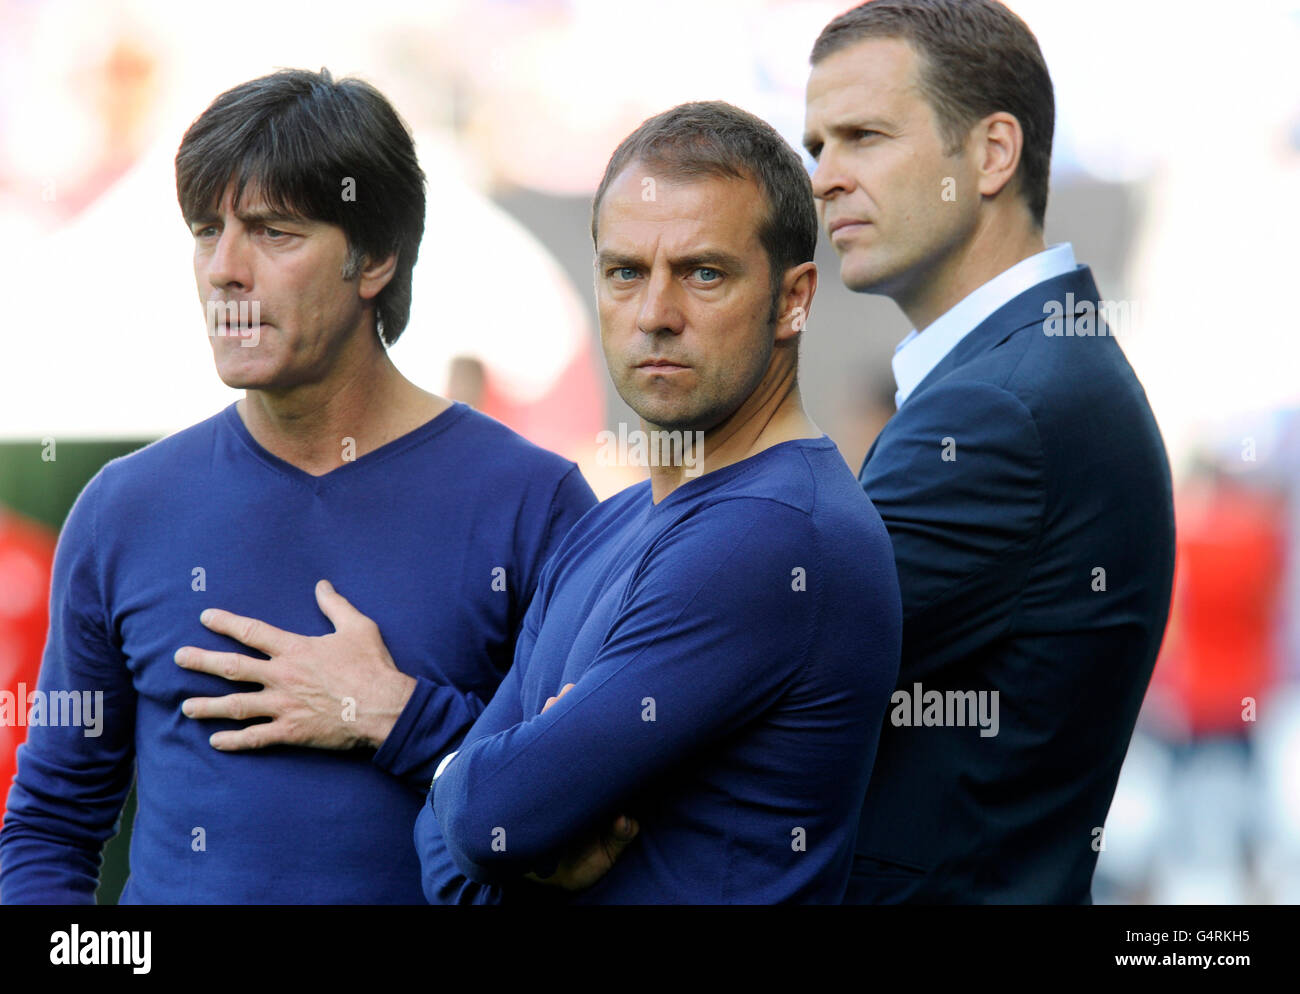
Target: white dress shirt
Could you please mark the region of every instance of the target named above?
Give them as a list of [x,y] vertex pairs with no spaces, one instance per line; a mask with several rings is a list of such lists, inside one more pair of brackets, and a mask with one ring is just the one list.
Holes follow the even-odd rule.
[[901,407],[905,400],[950,351],[970,332],[1009,301],[1038,283],[1074,270],[1076,264],[1071,243],[1061,243],[1020,261],[973,291],[937,319],[920,334],[915,328],[898,344],[892,359],[892,367],[898,389],[895,396],[897,406]]

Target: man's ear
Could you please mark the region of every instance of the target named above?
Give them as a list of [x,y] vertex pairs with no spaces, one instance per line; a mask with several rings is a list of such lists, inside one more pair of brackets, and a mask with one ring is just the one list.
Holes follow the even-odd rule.
[[362,299],[370,300],[376,297],[386,286],[394,276],[397,263],[398,253],[394,251],[384,258],[373,264],[368,257],[363,257],[361,269],[358,276],[359,282],[358,291]]
[[999,111],[987,116],[974,126],[969,140],[974,143],[974,161],[977,171],[977,190],[983,196],[994,197],[1012,180],[1018,167],[1023,149],[1023,131],[1017,118],[1010,113]]
[[810,314],[812,300],[816,290],[818,276],[816,264],[810,261],[788,269],[783,278],[775,338],[777,343],[797,338],[806,325]]

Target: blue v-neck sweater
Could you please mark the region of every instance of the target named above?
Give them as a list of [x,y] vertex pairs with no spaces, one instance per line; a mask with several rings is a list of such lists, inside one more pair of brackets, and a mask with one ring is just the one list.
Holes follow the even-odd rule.
[[[416,825],[426,896],[434,903],[508,903],[551,898],[578,903],[839,903],[847,885],[862,802],[883,717],[899,666],[901,608],[892,550],[884,525],[831,441],[824,437],[780,443],[748,459],[688,481],[655,505],[648,482],[636,485],[594,508],[571,530],[544,570],[508,676],[458,752],[442,769]],[[547,875],[561,855],[609,825],[619,812],[636,817],[641,831],[607,875],[590,889],[570,896],[525,881],[524,873]],[[575,686],[543,714],[544,703],[570,682]]]
[[[484,707],[510,664],[519,625],[549,551],[595,499],[576,467],[460,403],[415,430],[319,478],[267,453],[248,433],[233,404],[214,417],[105,466],[84,489],[63,528],[54,565],[49,635],[38,689],[102,692],[102,727],[30,727],[0,837],[0,902],[77,902],[93,900],[103,842],[113,834],[134,774],[139,796],[123,903],[424,903],[411,831],[437,759],[457,743]],[[308,636],[333,631],[315,602],[314,585],[323,577],[377,624],[398,667],[417,678],[419,685],[382,749],[335,752],[283,746],[245,752],[218,752],[207,743],[211,733],[245,723],[188,719],[179,710],[183,699],[258,688],[183,669],[172,658],[183,644],[257,654],[199,624],[200,611],[215,606]]]

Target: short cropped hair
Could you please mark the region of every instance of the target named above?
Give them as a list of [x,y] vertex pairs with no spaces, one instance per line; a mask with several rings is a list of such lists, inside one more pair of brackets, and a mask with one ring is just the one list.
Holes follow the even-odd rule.
[[1042,228],[1047,202],[1054,123],[1054,97],[1051,79],[1036,38],[1021,19],[995,0],[871,0],[833,19],[818,36],[809,58],[814,67],[832,54],[871,37],[906,40],[918,54],[920,89],[935,113],[949,156],[959,151],[975,122],[993,112],[1008,112],[1017,118],[1025,137],[1019,167],[1020,191],[1038,227]]
[[339,226],[349,245],[342,278],[355,279],[365,258],[377,262],[396,252],[397,262],[393,277],[375,299],[377,333],[386,346],[396,342],[409,321],[413,274],[425,221],[425,176],[419,165],[410,130],[381,92],[358,78],[333,79],[330,73],[285,69],[241,84],[218,96],[186,132],[175,159],[178,202],[187,224],[211,215],[231,182],[237,206],[251,181],[273,211]]
[[639,162],[669,178],[681,181],[713,176],[754,180],[766,200],[766,209],[757,233],[768,257],[774,310],[785,271],[813,259],[818,235],[818,223],[810,179],[800,157],[773,127],[751,113],[721,101],[685,103],[646,120],[619,145],[609,161],[593,201],[591,223],[593,245],[597,242],[599,208],[610,184],[633,162]]

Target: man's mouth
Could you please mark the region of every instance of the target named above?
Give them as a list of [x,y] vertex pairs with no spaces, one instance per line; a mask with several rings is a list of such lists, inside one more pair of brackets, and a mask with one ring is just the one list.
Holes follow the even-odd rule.
[[243,337],[260,332],[264,328],[269,327],[270,323],[265,321],[249,322],[237,322],[229,323],[223,320],[219,320],[210,325],[210,333],[218,337]]
[[871,223],[862,219],[850,218],[838,218],[827,225],[828,236],[832,237],[841,231],[851,231],[860,230]]
[[638,364],[636,368],[655,373],[669,373],[684,370],[690,367],[672,360],[660,358],[653,358]]

